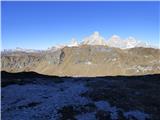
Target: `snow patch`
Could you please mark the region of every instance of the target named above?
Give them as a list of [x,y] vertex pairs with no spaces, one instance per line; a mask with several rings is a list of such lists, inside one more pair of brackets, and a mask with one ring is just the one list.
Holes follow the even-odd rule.
[[94,32],[91,36],[87,37],[83,40],[82,44],[87,45],[106,45],[105,39],[104,38],[100,36],[99,32]]
[[70,47],[78,46],[78,43],[76,39],[74,38],[72,38],[71,43],[67,46]]

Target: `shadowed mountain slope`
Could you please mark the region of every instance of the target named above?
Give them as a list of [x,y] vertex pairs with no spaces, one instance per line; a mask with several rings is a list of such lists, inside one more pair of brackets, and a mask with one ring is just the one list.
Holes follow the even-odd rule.
[[115,76],[93,77],[60,77],[43,75],[33,72],[9,73],[2,71],[2,82],[1,99],[2,105],[1,109],[2,119],[13,120],[32,119],[37,120],[41,119],[62,120],[72,119],[79,120],[83,119],[84,120],[88,119],[95,120],[133,120],[160,120],[160,113],[159,115],[160,108],[160,74],[151,75],[131,76]]

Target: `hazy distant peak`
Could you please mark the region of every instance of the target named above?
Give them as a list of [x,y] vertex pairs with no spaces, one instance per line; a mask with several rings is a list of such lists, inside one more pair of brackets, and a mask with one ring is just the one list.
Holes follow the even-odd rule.
[[132,40],[136,40],[135,39],[133,36],[129,36],[128,39]]
[[100,36],[99,32],[97,31],[96,31],[92,34],[95,36]]
[[141,47],[152,47],[150,46],[146,43],[142,42],[131,36],[130,36],[124,41],[126,45],[126,48]]
[[135,38],[131,36],[130,36],[124,41],[135,43],[140,43],[140,41]]
[[111,38],[120,39],[120,36],[114,34],[114,35],[111,36]]
[[105,39],[98,33],[100,32],[95,31],[97,32],[95,32],[88,37],[84,38],[83,42],[82,43],[82,44],[89,45],[106,45]]
[[78,46],[78,43],[76,39],[74,38],[72,38],[71,41],[72,42],[68,45],[69,47]]
[[[82,45],[106,45],[110,47],[112,47],[124,49],[132,48],[137,47],[141,47],[158,48],[159,50],[159,47],[155,47],[148,44],[144,42],[142,42],[131,36],[127,37],[129,38],[123,39],[119,36],[115,34],[114,34],[107,40],[105,40],[105,38],[101,36],[101,34],[97,31],[93,32],[90,36],[86,37],[82,40],[81,44],[79,44],[77,40],[74,38],[72,38],[70,44],[62,45],[57,45],[47,49],[48,50],[57,51],[55,50],[61,49],[67,46],[70,47],[72,47]],[[30,49],[25,49],[17,47],[16,49],[8,50],[9,51],[22,51],[29,52],[33,52],[36,50]]]
[[116,35],[112,35],[107,42],[111,43],[115,43],[120,42],[122,41],[120,37],[121,36]]
[[32,52],[39,52],[43,50],[28,49],[17,47],[14,49],[4,49],[3,52],[29,52],[27,53]]
[[142,42],[131,36],[130,36],[126,39],[121,39],[118,35],[114,35],[112,36],[111,36],[107,42],[107,45],[111,47],[115,47],[123,49],[125,49],[137,47],[152,47],[150,46],[146,43]]
[[125,46],[125,45],[122,39],[117,35],[112,35],[107,42],[107,45],[111,47],[113,47],[124,48]]

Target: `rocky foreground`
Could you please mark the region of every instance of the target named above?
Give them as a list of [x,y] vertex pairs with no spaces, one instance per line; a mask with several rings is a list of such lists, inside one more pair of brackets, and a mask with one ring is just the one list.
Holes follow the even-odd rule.
[[89,77],[63,77],[49,76],[38,74],[33,72],[13,73],[1,72],[2,78],[2,94],[1,92],[2,100],[1,108],[2,116],[2,120],[68,120],[160,120],[160,115],[159,113],[160,109],[160,76],[159,74],[140,76],[134,76],[126,77],[128,76]]
[[137,47],[129,49],[124,49],[114,48],[102,45],[80,45],[82,46],[70,47],[65,47],[57,50],[53,49],[37,52],[14,51],[8,52],[2,52],[1,55],[2,67],[1,69],[5,71],[11,72],[34,71],[38,73],[49,75],[66,76],[92,76],[125,75],[139,75],[152,74],[156,74],[160,73],[160,49],[148,48]]

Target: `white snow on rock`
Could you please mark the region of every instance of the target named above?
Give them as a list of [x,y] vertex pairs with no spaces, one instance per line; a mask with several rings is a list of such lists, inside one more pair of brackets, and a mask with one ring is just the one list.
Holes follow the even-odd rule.
[[87,37],[83,40],[82,44],[87,45],[106,45],[105,39],[104,38],[100,36],[99,32],[94,32],[93,34],[88,37]]
[[[80,44],[79,44],[75,38],[73,38],[71,39],[71,43],[69,44],[62,44],[53,46],[47,49],[47,51],[55,51],[61,49],[63,49],[65,47],[76,47],[80,45],[104,45],[104,46],[106,45],[110,47],[113,47],[123,49],[128,49],[138,47],[151,48],[160,49],[160,46],[149,45],[148,43],[140,41],[135,38],[131,36],[127,37],[129,38],[124,39],[117,35],[113,35],[108,39],[104,39],[106,38],[102,37],[98,31],[95,32],[91,35],[87,37],[84,38]],[[5,49],[1,51],[5,53],[10,52],[41,52],[46,50],[42,50],[26,49],[18,47],[15,49]]]
[[137,47],[152,47],[150,46],[146,43],[140,41],[131,36],[126,39],[122,39],[120,36],[116,35],[111,36],[108,40],[106,40],[101,36],[100,36],[99,32],[94,32],[93,34],[88,37],[87,37],[83,40],[82,44],[87,45],[106,45],[110,47],[114,47],[123,49],[127,49]]
[[107,41],[107,45],[111,47],[114,47],[123,49],[127,49],[137,47],[152,47],[148,45],[148,44],[135,39],[136,38],[132,37],[131,36],[126,39],[123,39],[118,36],[118,35],[115,35],[111,36],[111,38]]
[[70,47],[78,46],[78,43],[76,39],[74,38],[72,38],[71,43],[67,46]]
[[122,39],[117,35],[113,35],[112,37],[111,35],[111,39],[110,37],[108,41],[107,40],[107,45],[111,47],[124,48],[125,48],[125,45]]
[[148,44],[135,39],[136,38],[129,36],[131,37],[129,37],[125,40],[124,41],[124,42],[126,46],[126,48],[130,48],[139,47],[152,47],[148,45]]
[[[68,44],[62,45],[64,44],[60,45],[57,45],[47,49],[48,50],[57,51],[55,50],[61,49],[67,46],[69,47],[73,47],[81,45],[106,45],[110,47],[113,47],[123,49],[127,49],[137,47],[154,48],[159,49],[160,47],[160,46],[155,46],[149,45],[149,44],[136,39],[137,38],[135,38],[131,36],[127,37],[129,38],[124,39],[117,35],[113,35],[108,39],[104,39],[106,38],[102,37],[98,31],[95,32],[91,35],[87,37],[86,37],[82,40],[81,44],[78,44],[77,40],[74,38],[71,39],[71,43],[67,45]],[[42,50],[25,49],[17,47],[16,49],[5,50],[5,48],[3,52],[11,52],[15,51],[30,52],[41,52]]]
[[[133,36],[132,38],[131,36],[127,38],[124,42],[126,48],[132,48],[138,46],[139,43],[140,45],[140,41],[137,41]],[[139,47],[140,47],[140,46],[139,45]]]

